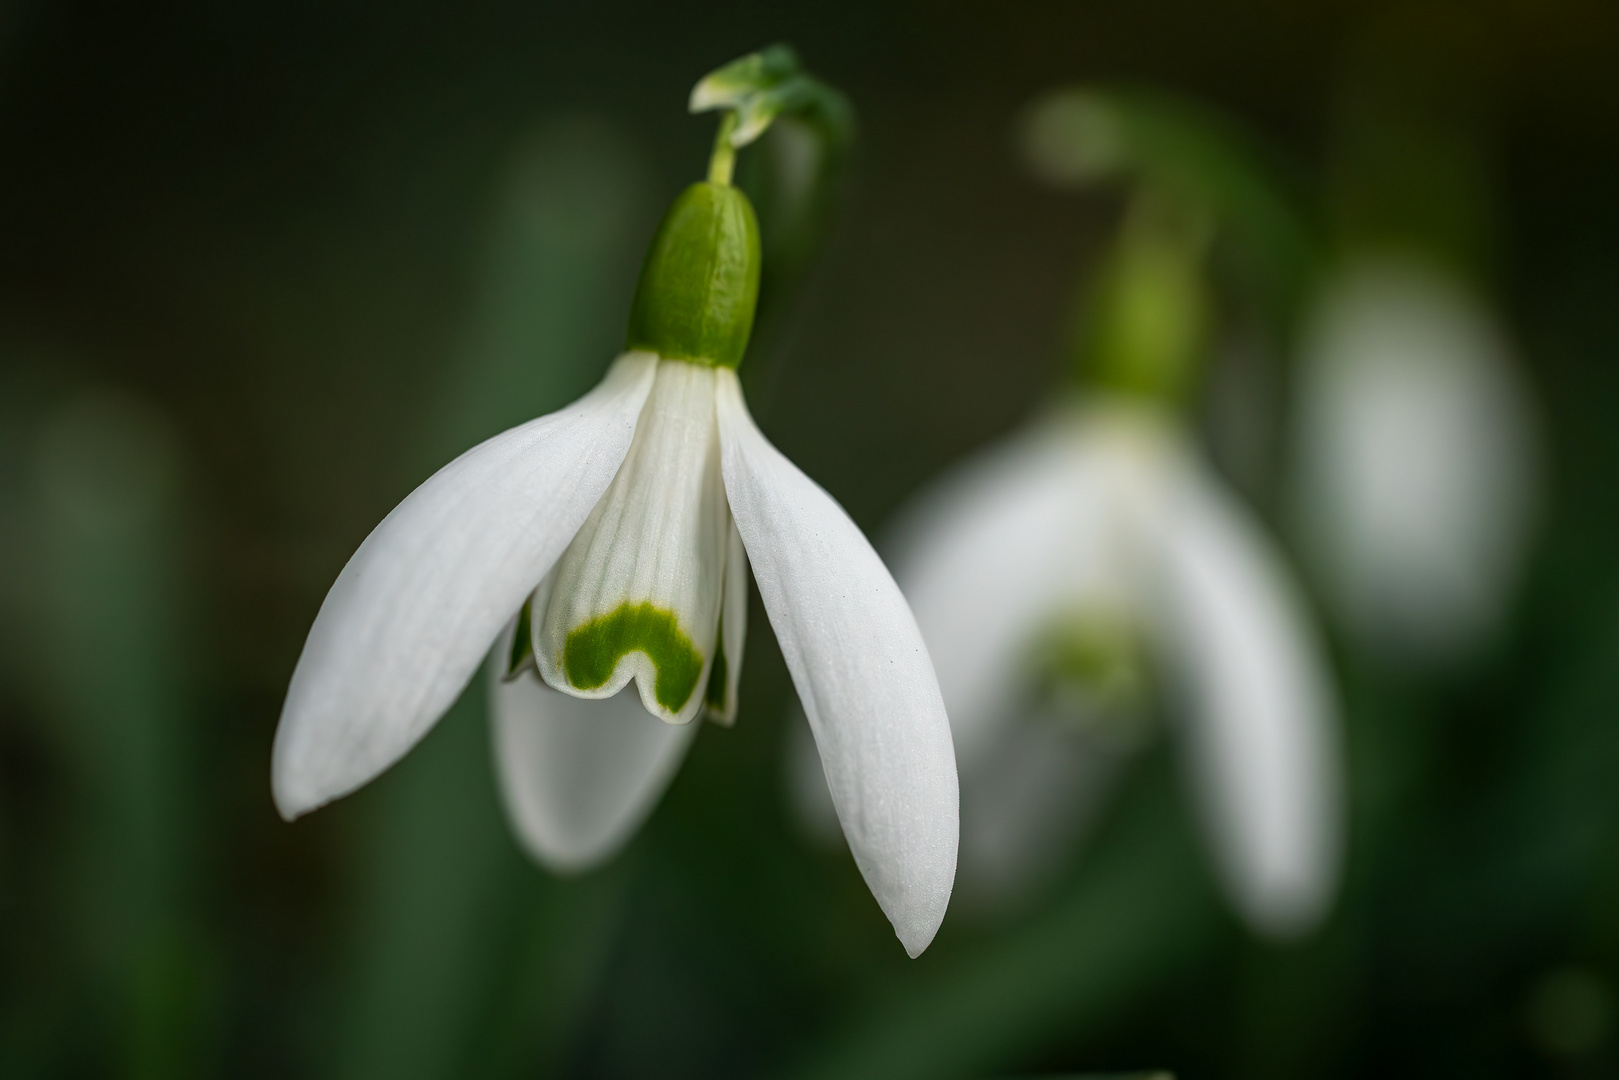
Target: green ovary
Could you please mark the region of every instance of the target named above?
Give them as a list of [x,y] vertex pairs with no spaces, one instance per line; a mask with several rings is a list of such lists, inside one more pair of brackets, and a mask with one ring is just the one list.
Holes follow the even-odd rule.
[[568,633],[562,656],[562,666],[569,683],[581,690],[597,689],[609,681],[622,656],[639,650],[651,660],[656,670],[654,696],[658,703],[673,714],[679,712],[695,690],[702,671],[703,658],[680,628],[674,614],[649,603],[625,603],[613,611],[592,619]]

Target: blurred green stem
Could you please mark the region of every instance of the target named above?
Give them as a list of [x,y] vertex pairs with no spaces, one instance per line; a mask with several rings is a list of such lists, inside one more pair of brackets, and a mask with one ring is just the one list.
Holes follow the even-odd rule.
[[[56,724],[51,733],[76,785],[71,821],[75,894],[67,918],[74,954],[60,959],[70,972],[83,963],[83,984],[74,974],[73,1011],[59,1049],[74,1060],[109,1058],[118,1076],[162,1078],[193,1076],[205,1070],[209,996],[205,984],[207,945],[190,886],[201,872],[197,862],[199,812],[190,685],[202,663],[192,658],[187,628],[190,598],[181,495],[183,463],[177,438],[165,419],[137,398],[105,391],[80,395],[45,424],[37,449],[38,601],[41,694]],[[97,1048],[98,1018],[106,1011],[112,1046]]]
[[710,183],[728,187],[731,183],[736,160],[737,149],[732,143],[732,137],[737,127],[738,121],[736,112],[727,111],[722,116],[717,133],[708,171],[708,179]]

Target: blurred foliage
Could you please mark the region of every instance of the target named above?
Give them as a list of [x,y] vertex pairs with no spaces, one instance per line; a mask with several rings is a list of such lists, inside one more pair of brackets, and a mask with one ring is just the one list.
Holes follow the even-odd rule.
[[[419,6],[17,4],[0,14],[0,906],[0,1074],[7,1076],[997,1076],[1167,1068],[1182,1076],[1606,1076],[1619,1065],[1619,424],[1619,150],[1619,17],[1607,4],[1555,4],[814,5],[794,8],[514,5],[452,11]],[[386,510],[453,452],[588,388],[619,344],[639,257],[663,204],[704,168],[713,125],[683,112],[691,80],[715,62],[787,38],[859,108],[861,146],[827,246],[748,365],[772,366],[768,433],[871,530],[922,480],[1034,410],[1064,365],[1064,306],[1113,225],[1116,207],[1030,184],[1009,144],[1014,119],[1037,94],[1078,81],[1160,86],[1238,119],[1297,171],[1335,242],[1417,245],[1487,288],[1518,335],[1551,441],[1550,512],[1509,628],[1466,668],[1419,678],[1338,647],[1353,758],[1350,874],[1330,925],[1290,948],[1253,942],[1220,909],[1168,760],[1138,771],[1044,906],[995,925],[946,924],[933,948],[908,962],[848,858],[807,845],[788,820],[781,766],[789,682],[757,604],[737,728],[706,730],[651,824],[614,866],[578,881],[552,878],[524,861],[500,818],[478,690],[399,766],[366,790],[292,826],[276,819],[268,794],[269,745],[287,678],[319,601],[347,556]],[[1257,396],[1267,423],[1283,398]]]

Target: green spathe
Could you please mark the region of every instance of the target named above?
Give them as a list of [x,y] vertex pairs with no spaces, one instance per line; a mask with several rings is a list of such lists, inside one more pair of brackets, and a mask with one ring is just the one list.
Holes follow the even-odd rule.
[[569,632],[562,653],[562,668],[570,684],[581,690],[594,690],[608,682],[622,657],[637,650],[645,654],[656,668],[654,695],[659,704],[675,714],[689,701],[702,673],[703,658],[680,628],[674,613],[647,603],[625,603],[610,612],[596,617]]
[[532,600],[526,600],[520,610],[517,624],[514,631],[504,680],[510,681],[535,662],[532,647]]
[[716,650],[705,694],[705,706],[717,714],[724,714],[728,684],[728,666],[724,648],[724,629],[722,616],[716,634]]
[[691,185],[676,199],[661,224],[644,263],[629,318],[627,349],[651,351],[662,357],[736,369],[742,359],[753,325],[760,278],[760,237],[754,211],[746,196],[736,188],[705,181]]

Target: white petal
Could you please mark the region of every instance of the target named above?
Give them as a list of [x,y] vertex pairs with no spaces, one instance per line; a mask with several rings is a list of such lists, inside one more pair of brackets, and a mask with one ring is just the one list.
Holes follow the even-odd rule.
[[715,662],[724,661],[724,684],[715,688],[719,691],[718,704],[710,700],[707,711],[709,718],[725,726],[734,725],[738,701],[738,691],[746,633],[749,590],[749,571],[746,552],[733,519],[729,526],[729,537],[726,554],[724,595],[722,603],[721,636]]
[[650,813],[678,769],[700,725],[669,725],[647,713],[635,691],[627,688],[609,699],[589,700],[564,694],[544,684],[529,669],[508,682],[501,677],[509,646],[509,635],[490,658],[492,724],[497,770],[507,814],[529,854],[556,872],[579,872],[600,864],[617,853]]
[[768,614],[820,750],[831,792],[858,867],[911,957],[930,943],[946,910],[954,876],[958,837],[958,789],[949,726],[927,649],[899,589],[863,535],[834,500],[767,442],[748,415],[734,371],[720,370],[718,408],[726,492]]
[[1447,279],[1417,264],[1366,260],[1340,276],[1319,302],[1301,366],[1296,485],[1304,535],[1321,566],[1330,598],[1362,641],[1390,657],[1442,660],[1471,648],[1498,623],[1524,548],[1534,500],[1535,446],[1533,415],[1505,337],[1484,305]]
[[1156,599],[1166,663],[1180,686],[1193,769],[1225,882],[1240,909],[1260,930],[1280,936],[1304,931],[1321,916],[1335,887],[1341,846],[1340,753],[1337,719],[1319,646],[1278,555],[1244,513],[1205,478],[1189,473],[1163,537],[1164,573]]
[[631,443],[638,414],[653,380],[655,357],[631,353],[620,358],[595,390],[570,406],[488,440],[452,461],[408,496],[370,534],[344,568],[321,607],[291,679],[273,751],[273,788],[278,809],[288,820],[365,784],[409,750],[453,702],[473,675],[503,624],[556,560],[608,486]]
[[729,526],[715,418],[715,368],[681,361],[661,361],[630,448],[621,468],[555,567],[548,603],[535,609],[534,651],[541,676],[553,687],[584,698],[612,698],[633,678],[646,710],[671,723],[688,723],[703,707],[720,614]]
[[1121,410],[1101,406],[1081,412],[1066,410],[945,478],[905,518],[891,546],[893,570],[928,645],[950,717],[958,760],[964,778],[989,756],[1006,722],[1019,712],[1031,675],[1031,649],[1062,615],[1078,610],[1098,618],[1129,616],[1141,546],[1137,510],[1155,488],[1162,441],[1154,429]]

